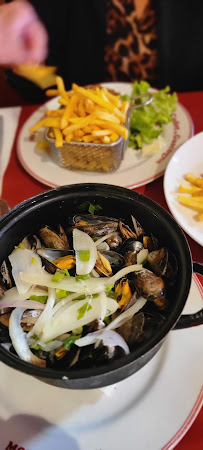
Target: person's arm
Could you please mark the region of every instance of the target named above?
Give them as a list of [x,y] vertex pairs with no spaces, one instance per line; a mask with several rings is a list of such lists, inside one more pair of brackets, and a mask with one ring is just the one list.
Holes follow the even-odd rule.
[[23,0],[17,0],[11,3],[0,5],[0,65],[12,65],[26,63],[26,62],[33,63],[40,63],[46,58],[47,54],[48,36],[45,27],[39,19],[32,5]]

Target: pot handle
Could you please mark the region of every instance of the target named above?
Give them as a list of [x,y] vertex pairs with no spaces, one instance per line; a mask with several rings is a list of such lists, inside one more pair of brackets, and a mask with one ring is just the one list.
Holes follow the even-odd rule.
[[[181,315],[178,321],[174,327],[173,329],[175,330],[177,329],[181,329],[190,327],[203,324],[203,307],[201,310],[196,313],[192,314],[189,314]],[[198,274],[203,275],[203,264],[197,262],[193,262],[193,272]]]

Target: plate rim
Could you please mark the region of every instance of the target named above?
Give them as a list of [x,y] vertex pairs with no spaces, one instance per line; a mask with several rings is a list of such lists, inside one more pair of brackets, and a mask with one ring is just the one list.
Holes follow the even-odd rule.
[[[167,178],[171,169],[173,162],[174,158],[177,157],[177,154],[182,152],[182,153],[187,155],[188,150],[187,149],[188,142],[193,140],[195,141],[201,134],[202,136],[202,141],[203,139],[203,131],[200,132],[196,134],[195,134],[188,140],[180,146],[172,156],[166,168],[164,176],[163,185],[164,194],[166,202],[171,213],[177,222],[186,233],[196,242],[200,245],[203,246],[203,237],[199,239],[196,235],[192,230],[188,230],[187,225],[185,226],[176,210],[176,207],[174,207],[170,199],[170,194],[168,190],[167,184],[168,182]],[[185,151],[185,147],[186,145],[186,149]]]
[[[198,394],[197,392],[196,395],[194,399],[194,403],[190,410],[186,414],[188,415],[184,418],[183,419],[183,423],[175,433],[165,444],[160,447],[160,450],[171,450],[175,448],[185,435],[188,431],[194,422],[200,410],[203,403],[203,388],[201,388]],[[193,281],[198,291],[199,295],[203,298],[203,287],[201,283],[196,274],[193,274]],[[187,332],[187,328],[186,330],[182,330],[182,332]],[[6,366],[6,369],[10,370],[10,368]],[[73,432],[73,437],[75,436],[75,432]],[[82,438],[82,434],[80,433],[81,434],[81,438]]]

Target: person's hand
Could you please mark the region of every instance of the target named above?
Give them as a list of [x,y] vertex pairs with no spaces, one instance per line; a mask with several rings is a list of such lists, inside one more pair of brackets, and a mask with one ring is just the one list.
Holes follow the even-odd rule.
[[19,0],[0,6],[0,65],[11,65],[27,63],[38,63],[43,62],[47,55],[48,39],[47,33],[45,27],[39,19],[33,7],[26,1]]

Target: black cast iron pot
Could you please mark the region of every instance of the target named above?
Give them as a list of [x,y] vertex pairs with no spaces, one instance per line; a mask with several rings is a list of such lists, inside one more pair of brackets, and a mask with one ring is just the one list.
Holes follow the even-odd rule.
[[[169,295],[169,306],[165,313],[165,320],[153,335],[141,344],[127,356],[122,357],[107,364],[92,368],[77,370],[73,368],[65,371],[58,371],[47,368],[43,368],[32,365],[23,361],[0,345],[0,360],[13,368],[34,376],[45,382],[59,387],[75,389],[89,389],[101,387],[118,382],[136,372],[148,362],[157,352],[171,329],[197,325],[203,323],[203,310],[193,315],[180,316],[186,302],[191,284],[192,272],[191,254],[185,237],[179,226],[169,214],[155,202],[140,194],[127,189],[103,184],[78,184],[76,185],[66,186],[51,190],[36,196],[18,205],[0,220],[0,264],[11,253],[14,247],[29,233],[34,233],[41,223],[49,225],[56,223],[66,224],[68,217],[78,213],[77,206],[87,200],[102,207],[101,213],[108,216],[128,218],[132,215],[141,223],[147,233],[151,233],[159,239],[161,245],[170,248],[177,258],[178,270],[176,282]],[[194,270],[203,274],[203,268],[202,264],[194,263]]]

